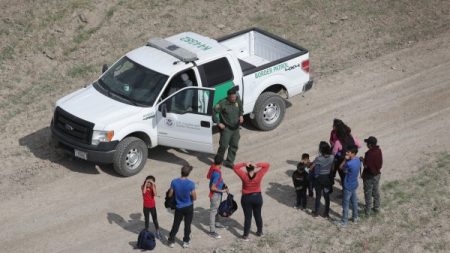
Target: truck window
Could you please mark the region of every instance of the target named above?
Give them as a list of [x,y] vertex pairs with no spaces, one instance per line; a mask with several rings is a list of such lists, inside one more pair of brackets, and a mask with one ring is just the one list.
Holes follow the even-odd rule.
[[231,67],[227,58],[224,57],[199,66],[200,76],[201,74],[202,82],[204,87],[213,87],[217,85],[234,79],[233,74]]
[[177,91],[183,88],[193,86],[198,86],[194,71],[190,68],[189,70],[179,73],[173,77],[165,89],[161,98],[161,101]]
[[166,104],[167,112],[176,113],[176,114],[193,113],[207,115],[211,115],[212,110],[210,100],[211,96],[211,90],[203,90],[187,89],[182,91],[181,91],[176,94],[165,101],[164,104]]

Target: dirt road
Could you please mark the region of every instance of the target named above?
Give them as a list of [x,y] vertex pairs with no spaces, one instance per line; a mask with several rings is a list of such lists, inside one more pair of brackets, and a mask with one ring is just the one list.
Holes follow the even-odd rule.
[[[361,139],[371,134],[377,136],[385,155],[385,165],[383,171],[383,181],[404,178],[421,167],[423,158],[432,153],[450,149],[450,43],[450,32],[435,39],[419,43],[413,47],[396,52],[316,81],[315,87],[303,97],[294,97],[283,124],[274,131],[265,133],[246,129],[242,131],[241,147],[238,153],[238,160],[249,161],[270,161],[272,166],[264,182],[264,210],[265,231],[275,233],[300,223],[304,219],[313,219],[309,214],[296,212],[293,208],[293,189],[288,175],[302,152],[308,152],[315,156],[319,140],[327,140],[333,117],[341,118],[351,126],[354,134]],[[185,252],[211,252],[213,248],[223,246],[235,241],[242,232],[243,215],[240,209],[228,223],[231,229],[220,232],[225,239],[214,241],[205,234],[208,228],[208,193],[205,175],[208,167],[206,163],[211,156],[160,148],[150,151],[150,159],[144,169],[139,175],[129,178],[118,178],[107,168],[94,168],[91,164],[75,160],[57,158],[48,160],[39,159],[49,152],[43,142],[48,133],[45,125],[38,125],[23,133],[23,137],[10,144],[2,142],[2,147],[20,145],[29,149],[36,157],[30,160],[47,171],[46,175],[51,175],[51,170],[64,166],[67,170],[57,179],[48,184],[33,181],[32,189],[19,192],[3,192],[0,213],[0,252],[131,252],[139,230],[143,227],[139,186],[146,174],[156,175],[159,194],[157,201],[159,219],[165,237],[170,229],[173,216],[163,208],[163,193],[169,185],[171,179],[178,176],[180,164],[188,162],[195,167],[191,177],[199,183],[192,237],[192,249]],[[225,170],[224,179],[239,200],[240,183],[230,170]],[[335,199],[332,205],[334,217],[342,211]],[[158,244],[158,252],[175,252],[164,245]],[[322,224],[329,224],[322,220],[316,220]],[[175,251],[179,251],[181,246],[177,245]]]

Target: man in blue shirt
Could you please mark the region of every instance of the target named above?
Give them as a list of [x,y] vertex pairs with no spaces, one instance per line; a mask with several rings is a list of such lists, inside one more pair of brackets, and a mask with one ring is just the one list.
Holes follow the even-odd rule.
[[210,181],[209,183],[210,193],[209,195],[210,199],[210,231],[209,235],[216,239],[220,239],[221,237],[215,230],[215,228],[224,228],[224,226],[217,221],[218,217],[218,209],[220,204],[222,200],[222,194],[229,191],[223,180],[222,175],[221,167],[223,162],[223,158],[219,155],[216,155],[214,161],[209,170],[207,177]]
[[345,155],[345,159],[339,167],[344,171],[345,175],[343,183],[343,196],[342,205],[343,209],[342,220],[337,225],[343,226],[347,225],[348,221],[348,215],[350,201],[352,205],[352,217],[354,222],[357,223],[358,219],[358,201],[357,196],[358,180],[358,176],[360,172],[361,164],[360,158],[356,157],[358,150],[357,145],[350,145],[347,150]]
[[184,219],[185,225],[184,229],[183,248],[188,248],[190,245],[190,241],[191,225],[193,218],[194,210],[193,205],[193,201],[196,201],[195,183],[188,178],[189,175],[193,168],[192,166],[183,166],[181,169],[181,177],[173,180],[170,187],[169,192],[169,197],[171,197],[175,194],[176,205],[174,218],[173,225],[168,238],[169,247],[173,248],[175,245],[175,237],[179,229],[182,220]]

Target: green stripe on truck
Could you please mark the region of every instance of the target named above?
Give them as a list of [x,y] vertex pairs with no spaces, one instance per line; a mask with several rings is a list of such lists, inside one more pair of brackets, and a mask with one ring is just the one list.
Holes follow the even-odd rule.
[[215,93],[213,102],[213,106],[214,106],[221,100],[227,97],[227,91],[234,86],[234,84],[232,80],[231,80],[215,86]]

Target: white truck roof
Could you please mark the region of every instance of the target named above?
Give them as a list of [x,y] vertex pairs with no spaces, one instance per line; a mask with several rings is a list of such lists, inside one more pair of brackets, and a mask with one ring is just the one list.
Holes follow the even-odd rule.
[[[160,50],[150,46],[144,46],[131,51],[125,55],[139,64],[163,74],[170,76],[189,67],[193,66],[193,64],[180,61],[178,58]],[[198,59],[195,63],[200,64],[206,61],[217,58],[224,55],[229,49],[219,43],[215,40],[192,32],[185,32],[166,38],[165,40],[196,55]],[[174,62],[178,62],[175,65]]]

